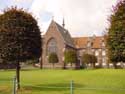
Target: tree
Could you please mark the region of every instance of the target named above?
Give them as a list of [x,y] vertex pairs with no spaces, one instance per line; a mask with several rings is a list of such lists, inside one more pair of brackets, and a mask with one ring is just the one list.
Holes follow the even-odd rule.
[[90,63],[90,59],[91,59],[89,54],[83,54],[81,58],[83,65],[84,63],[89,64]]
[[108,30],[107,45],[108,51],[108,55],[110,62],[113,62],[115,68],[117,68],[116,64],[118,63],[116,62],[125,62],[125,0],[121,0],[116,4],[117,5],[113,7],[112,13],[109,19],[110,26]]
[[95,64],[97,61],[97,57],[91,54],[86,54],[86,53],[82,55],[81,59],[83,64],[87,63],[85,64],[91,64],[93,68],[95,68]]
[[70,50],[66,50],[64,53],[64,63],[70,63],[71,65],[72,68],[72,63],[76,63],[77,61],[77,54],[75,50],[74,50],[68,49]]
[[91,63],[93,68],[95,68],[95,64],[97,61],[97,57],[95,55],[91,55]]
[[39,58],[41,55],[41,37],[39,28],[37,24],[37,22],[33,17],[32,15],[26,12],[22,9],[18,9],[15,7],[11,7],[13,8],[8,8],[8,9],[4,11],[4,13],[0,15],[0,49],[0,58],[5,61],[10,62],[12,62],[16,64],[16,74],[18,85],[18,90],[20,87],[20,62],[24,62],[28,60],[30,60],[39,59]]
[[50,53],[48,59],[49,63],[52,63],[53,64],[53,68],[54,68],[54,64],[57,63],[58,63],[58,57],[56,53]]

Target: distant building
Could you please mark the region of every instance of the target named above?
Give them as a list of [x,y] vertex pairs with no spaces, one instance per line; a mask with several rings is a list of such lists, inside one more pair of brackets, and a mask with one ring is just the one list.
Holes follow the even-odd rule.
[[[46,33],[43,38],[43,43],[42,47],[43,51],[42,56],[42,67],[45,68],[51,68],[52,66],[53,65],[48,62],[48,57],[49,53],[53,52],[57,53],[59,61],[59,62],[55,64],[55,67],[59,68],[63,68],[64,66],[64,51],[68,49],[72,49],[77,51],[78,55],[78,61],[75,66],[80,66],[81,62],[81,58],[80,58],[84,52],[85,53],[94,54],[96,57],[97,55],[98,61],[96,65],[101,65],[105,66],[106,64],[106,51],[105,44],[104,40],[105,41],[103,36],[84,37],[78,37],[72,38],[69,33],[64,27],[65,25],[63,20],[63,22],[62,26],[57,23],[53,20],[52,21]],[[68,66],[67,64],[66,66]]]

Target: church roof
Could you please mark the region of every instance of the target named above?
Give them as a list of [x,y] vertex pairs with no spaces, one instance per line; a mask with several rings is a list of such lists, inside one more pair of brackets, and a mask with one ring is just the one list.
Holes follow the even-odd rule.
[[69,46],[75,48],[79,48],[77,49],[82,48],[86,48],[89,41],[93,42],[92,43],[92,48],[98,49],[102,47],[101,43],[102,45],[102,40],[105,38],[103,36],[99,36],[87,37],[76,37],[72,38],[69,32],[67,31],[69,30],[67,30],[62,26],[57,23],[53,20],[52,19],[51,25],[52,23],[56,25],[57,30],[59,31],[63,39],[65,44]]
[[74,44],[73,39],[72,39],[70,34],[69,34],[68,30],[67,30],[63,27],[57,23],[55,22],[56,25],[59,31],[63,38],[66,45],[73,47],[75,47]]
[[[86,48],[87,46],[88,40],[89,42],[90,37],[77,37],[73,38],[75,46],[77,47],[75,48]],[[103,37],[101,36],[97,36],[99,37],[95,37],[92,41],[93,44],[92,47],[93,48],[97,49],[95,48],[101,48],[101,45]]]

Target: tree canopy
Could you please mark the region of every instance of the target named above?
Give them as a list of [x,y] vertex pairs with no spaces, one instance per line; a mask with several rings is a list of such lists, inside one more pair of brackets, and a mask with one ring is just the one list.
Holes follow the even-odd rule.
[[74,50],[68,49],[70,50],[66,50],[64,53],[64,62],[67,63],[71,63],[72,66],[72,63],[76,63],[77,61],[77,54],[75,50]]
[[94,55],[85,53],[85,54],[82,55],[81,59],[83,64],[86,64],[84,63],[88,64],[92,64],[94,68],[95,66],[96,61],[97,63],[97,57]]
[[57,63],[58,63],[58,57],[56,53],[50,53],[48,59],[49,63],[52,63],[53,65],[54,68],[54,64]]
[[1,51],[0,53],[2,54],[1,58],[10,61],[14,61],[18,59],[18,60],[23,61],[36,58],[39,58],[41,54],[41,37],[39,28],[36,21],[32,16],[32,15],[26,12],[21,9],[18,9],[14,7],[13,7],[4,11],[4,13],[0,15],[0,42],[1,46],[0,47]]
[[19,90],[20,86],[20,78],[19,80],[20,73],[19,75],[20,68],[20,64],[19,62],[28,60],[37,59],[41,56],[41,36],[39,28],[37,24],[37,22],[31,14],[26,12],[22,9],[18,9],[15,7],[11,7],[13,8],[8,8],[8,9],[4,11],[4,13],[0,15],[0,60],[4,61],[5,62],[15,62],[16,66],[16,76],[18,85],[17,85]]
[[125,0],[121,0],[113,7],[112,12],[112,13],[109,19],[110,26],[108,30],[108,34],[107,41],[108,52],[109,60],[114,63],[120,62],[122,62],[120,61],[125,62]]
[[89,64],[91,59],[91,56],[88,54],[83,54],[81,58],[82,59],[82,63],[84,63]]

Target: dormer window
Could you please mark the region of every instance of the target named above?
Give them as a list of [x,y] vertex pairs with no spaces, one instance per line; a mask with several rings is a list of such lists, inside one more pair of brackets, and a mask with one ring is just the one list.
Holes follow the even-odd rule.
[[87,45],[87,47],[91,47],[91,42],[88,42]]
[[93,42],[91,42],[89,41],[87,45],[87,47],[92,47],[93,46]]

